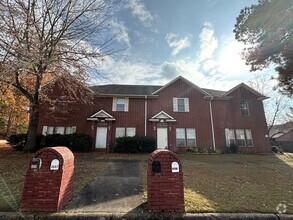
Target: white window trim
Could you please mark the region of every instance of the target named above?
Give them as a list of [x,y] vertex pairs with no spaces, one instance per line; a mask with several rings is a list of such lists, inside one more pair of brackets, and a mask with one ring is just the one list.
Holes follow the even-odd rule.
[[[113,97],[112,110],[113,111],[117,111],[117,99],[123,99],[125,100],[124,111],[126,112],[128,112],[129,108],[129,98],[125,97],[127,98],[121,98]],[[123,112],[123,111],[119,111],[122,112]]]
[[[132,137],[136,136],[136,127],[116,127],[115,132],[115,138],[117,138],[116,134],[117,132],[117,128],[125,130],[124,131],[123,136],[118,136],[121,137]],[[129,131],[132,130],[134,131],[134,135],[129,135]]]
[[[173,111],[176,112],[189,112],[189,98],[185,98],[175,97],[173,99]],[[184,106],[185,110],[184,108],[185,111],[178,111],[178,99],[183,99],[184,101]]]
[[[250,116],[250,114],[249,105],[247,100],[242,99],[241,101],[240,99],[240,112],[241,116]],[[242,108],[241,103],[243,100],[246,106],[245,108]],[[242,114],[242,110],[247,110],[248,115],[247,113],[247,115]]]
[[[42,131],[42,135],[55,134],[56,134],[57,130],[57,127],[62,128],[63,128],[63,132],[59,133],[60,134],[65,135],[63,134],[72,134],[76,133],[76,126],[43,126]],[[70,129],[70,132],[68,133],[67,130]],[[53,130],[52,131],[51,133],[49,129]]]
[[[175,138],[177,143],[177,140],[178,138],[177,133],[177,129],[183,129],[184,131],[184,144],[185,146],[182,147],[188,147],[187,145],[187,141],[191,139],[194,139],[192,138],[188,138],[187,130],[189,129],[193,129],[194,131],[194,138],[195,146],[191,146],[193,147],[197,147],[197,143],[195,142],[197,142],[196,135],[196,129],[194,128],[176,128],[175,131]],[[176,148],[177,147],[181,148],[180,147],[182,146],[177,146],[177,145],[176,143]],[[179,139],[183,139],[183,138],[179,138]]]
[[[227,137],[226,130],[233,130],[234,136],[234,141],[237,146],[237,140],[236,131],[237,129],[240,130],[244,130],[244,136],[245,146],[239,146],[237,147],[243,148],[247,147],[250,148],[254,147],[254,143],[253,139],[252,130],[247,128],[243,128],[239,129],[241,128],[232,129],[225,128],[225,132],[226,144],[226,146],[228,142],[228,146],[226,147],[230,147],[230,139],[227,140]],[[248,140],[247,138],[246,131],[249,130],[250,130],[251,135],[251,139],[252,145],[249,145],[248,147],[247,140]]]

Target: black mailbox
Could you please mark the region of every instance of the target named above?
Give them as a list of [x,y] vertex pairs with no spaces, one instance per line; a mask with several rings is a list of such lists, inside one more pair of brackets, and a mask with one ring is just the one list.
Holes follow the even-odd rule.
[[39,158],[33,158],[32,161],[31,165],[31,169],[35,170],[39,170],[40,169],[42,164],[42,160]]
[[152,166],[152,172],[155,173],[161,173],[161,163],[158,161],[153,161]]

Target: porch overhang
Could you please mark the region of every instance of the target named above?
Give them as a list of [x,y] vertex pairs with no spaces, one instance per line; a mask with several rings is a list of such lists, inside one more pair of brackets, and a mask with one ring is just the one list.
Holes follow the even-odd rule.
[[149,119],[149,121],[154,122],[176,122],[176,119],[175,119],[171,116],[165,112],[163,111],[160,112],[152,117],[152,118]]
[[101,110],[91,116],[86,119],[89,121],[115,121],[116,119],[111,115],[105,111],[103,110]]

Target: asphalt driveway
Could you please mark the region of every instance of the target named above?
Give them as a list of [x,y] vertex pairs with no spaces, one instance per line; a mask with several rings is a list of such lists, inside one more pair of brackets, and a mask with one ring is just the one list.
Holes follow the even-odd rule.
[[126,160],[110,161],[105,170],[91,182],[80,192],[79,196],[72,200],[65,208],[64,212],[92,212],[115,213],[125,213],[130,212],[142,204],[142,191],[140,171],[140,161],[131,160],[131,161]]

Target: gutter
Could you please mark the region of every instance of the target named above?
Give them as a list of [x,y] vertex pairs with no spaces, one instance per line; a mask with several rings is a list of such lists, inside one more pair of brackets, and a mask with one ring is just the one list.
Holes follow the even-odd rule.
[[145,112],[144,110],[145,114],[145,123],[144,121],[145,125],[145,132],[144,133],[146,137],[147,135],[147,96],[145,96]]
[[214,150],[216,149],[215,144],[215,138],[214,127],[213,118],[212,105],[211,103],[214,97],[211,97],[210,101],[209,102],[210,111],[211,125],[212,134],[213,146],[213,150]]

